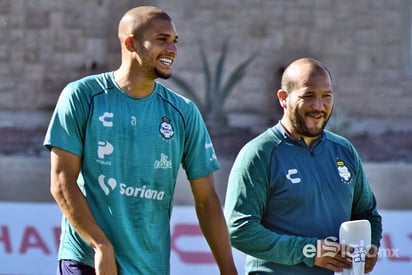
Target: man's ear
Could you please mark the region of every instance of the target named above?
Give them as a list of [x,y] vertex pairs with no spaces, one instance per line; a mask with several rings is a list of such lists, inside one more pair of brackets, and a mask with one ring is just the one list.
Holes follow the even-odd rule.
[[277,92],[277,97],[282,108],[285,108],[286,106],[286,100],[288,96],[288,94],[285,90],[281,89],[280,88]]
[[131,34],[130,36],[127,36],[124,40],[124,44],[127,50],[131,52],[135,52],[136,51],[135,49],[134,42],[134,38]]

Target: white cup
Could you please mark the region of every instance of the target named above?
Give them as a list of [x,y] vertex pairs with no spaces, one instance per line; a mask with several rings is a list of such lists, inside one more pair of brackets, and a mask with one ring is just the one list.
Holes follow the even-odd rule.
[[340,227],[339,234],[340,243],[354,248],[354,250],[351,254],[352,258],[352,269],[346,269],[342,272],[335,272],[335,275],[366,275],[364,272],[365,263],[365,259],[368,252],[368,249],[371,243],[371,228],[370,224],[368,220],[357,220],[351,221],[343,222]]

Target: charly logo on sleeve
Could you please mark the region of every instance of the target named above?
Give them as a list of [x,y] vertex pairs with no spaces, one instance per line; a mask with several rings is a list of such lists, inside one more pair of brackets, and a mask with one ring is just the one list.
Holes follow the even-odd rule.
[[295,168],[293,169],[289,169],[287,174],[286,177],[292,184],[297,184],[301,182],[301,178],[298,175],[299,173],[297,169]]
[[162,121],[159,126],[159,131],[162,136],[166,139],[169,139],[173,137],[174,135],[174,130],[172,125],[170,119],[165,116],[163,116],[162,119]]
[[102,116],[99,117],[99,121],[103,123],[101,124],[105,127],[113,127],[113,122],[112,120],[114,116],[114,114],[110,112],[104,112]]

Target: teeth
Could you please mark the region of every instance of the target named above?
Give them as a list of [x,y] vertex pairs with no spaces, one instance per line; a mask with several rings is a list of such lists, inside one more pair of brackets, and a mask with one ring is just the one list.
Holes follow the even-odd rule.
[[308,115],[316,119],[319,119],[324,117],[324,115],[320,113],[321,114],[317,113],[312,113]]
[[159,59],[161,63],[162,61],[162,63],[167,65],[171,65],[173,61],[171,59],[165,58],[161,58]]

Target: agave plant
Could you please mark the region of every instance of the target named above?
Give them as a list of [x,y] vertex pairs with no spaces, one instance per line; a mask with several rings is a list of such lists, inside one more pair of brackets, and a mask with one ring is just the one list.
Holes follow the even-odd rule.
[[225,63],[228,51],[228,45],[225,41],[222,46],[221,52],[216,65],[214,74],[213,76],[204,50],[200,46],[200,53],[204,75],[204,83],[205,93],[203,97],[199,97],[194,88],[185,80],[179,76],[173,75],[170,79],[178,85],[186,95],[196,103],[205,119],[210,130],[216,132],[225,129],[228,125],[227,115],[224,110],[224,104],[230,93],[238,82],[244,77],[248,66],[256,54],[253,54],[234,69],[225,80],[223,79]]

